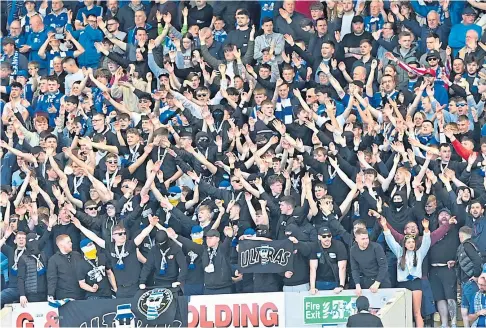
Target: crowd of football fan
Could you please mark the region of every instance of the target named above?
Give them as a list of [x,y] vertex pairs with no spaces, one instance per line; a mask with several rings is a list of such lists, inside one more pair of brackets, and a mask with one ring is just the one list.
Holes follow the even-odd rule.
[[[1,118],[1,230],[2,280],[1,305],[52,300],[132,297],[140,289],[161,286],[185,295],[293,291],[316,293],[321,290],[355,289],[358,296],[363,289],[406,288],[412,291],[414,321],[422,328],[437,310],[443,327],[456,325],[458,301],[465,326],[486,327],[486,274],[481,274],[486,250],[486,130],[484,108],[486,97],[485,41],[486,3],[477,1],[293,1],[121,1],[35,1],[1,1],[2,49],[0,66]],[[294,247],[293,270],[282,273],[238,273],[238,243],[242,240],[268,240],[290,239]]]

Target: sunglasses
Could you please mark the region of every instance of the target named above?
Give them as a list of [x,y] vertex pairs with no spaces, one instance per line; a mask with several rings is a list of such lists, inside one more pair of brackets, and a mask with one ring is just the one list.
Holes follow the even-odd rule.
[[110,164],[118,164],[118,161],[108,161],[105,163]]
[[413,235],[407,234],[409,235],[405,235],[404,238],[407,239],[415,239],[415,236]]
[[207,93],[204,93],[200,94],[196,94],[197,97],[203,97],[209,95]]
[[86,210],[97,210],[97,207],[87,207]]
[[112,234],[114,235],[122,236],[126,235],[126,232],[117,232],[115,233]]
[[431,57],[426,59],[428,60],[426,61],[437,61],[438,59],[439,58]]
[[457,103],[456,106],[459,107],[464,107],[468,105],[465,103]]
[[330,234],[324,234],[320,236],[323,238],[332,238],[332,235]]

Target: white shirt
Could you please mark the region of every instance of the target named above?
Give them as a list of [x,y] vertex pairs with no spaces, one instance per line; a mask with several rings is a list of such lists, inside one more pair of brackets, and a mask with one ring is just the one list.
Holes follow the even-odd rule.
[[71,91],[72,86],[74,82],[83,80],[84,78],[83,72],[80,68],[77,73],[69,74],[66,75],[64,85],[65,83],[65,95],[69,96]]

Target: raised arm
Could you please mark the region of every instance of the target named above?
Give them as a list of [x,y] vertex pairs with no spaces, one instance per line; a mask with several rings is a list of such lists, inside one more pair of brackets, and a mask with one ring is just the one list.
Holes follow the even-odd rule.
[[159,220],[157,216],[155,216],[149,215],[149,220],[150,224],[139,233],[133,240],[136,246],[139,246],[143,241],[150,233],[153,229],[158,223]]
[[94,242],[100,247],[104,249],[106,248],[105,240],[96,235],[95,233],[88,229],[84,227],[81,223],[78,218],[72,217],[72,222],[86,237],[90,239]]

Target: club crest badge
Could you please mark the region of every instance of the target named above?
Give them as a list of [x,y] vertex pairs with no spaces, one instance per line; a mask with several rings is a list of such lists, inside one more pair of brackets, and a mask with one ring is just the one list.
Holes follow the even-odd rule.
[[172,293],[170,290],[163,288],[156,288],[142,294],[138,300],[137,305],[140,312],[147,317],[147,320],[154,320],[158,318],[162,313],[166,312],[172,303],[174,298]]

